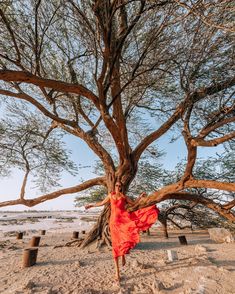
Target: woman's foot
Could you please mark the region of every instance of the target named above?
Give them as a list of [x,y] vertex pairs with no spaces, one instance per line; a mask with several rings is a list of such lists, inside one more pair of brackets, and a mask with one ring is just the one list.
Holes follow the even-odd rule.
[[126,262],[125,255],[123,255],[122,258],[122,266],[125,266]]
[[120,284],[120,275],[117,275],[117,273],[114,277],[115,282],[119,284]]

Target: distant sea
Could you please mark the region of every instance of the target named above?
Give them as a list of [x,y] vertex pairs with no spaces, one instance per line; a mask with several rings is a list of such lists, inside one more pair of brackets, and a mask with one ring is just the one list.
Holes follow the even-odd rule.
[[52,232],[56,232],[60,233],[77,230],[89,230],[95,223],[100,212],[100,209],[95,209],[87,211],[84,209],[79,209],[72,211],[19,211],[0,211],[0,237],[7,237],[15,236],[15,233],[22,231],[27,235],[27,233],[34,233],[39,230],[43,229]]

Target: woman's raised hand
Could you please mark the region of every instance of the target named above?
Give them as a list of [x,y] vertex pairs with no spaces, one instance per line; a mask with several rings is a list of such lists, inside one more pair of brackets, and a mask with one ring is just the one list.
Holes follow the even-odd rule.
[[86,210],[94,206],[92,205],[94,204],[88,204],[84,206],[86,207],[85,208]]

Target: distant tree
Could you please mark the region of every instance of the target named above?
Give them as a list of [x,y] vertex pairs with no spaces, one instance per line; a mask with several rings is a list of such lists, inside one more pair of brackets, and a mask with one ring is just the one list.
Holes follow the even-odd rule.
[[[1,28],[0,59],[0,93],[3,106],[6,101],[22,101],[28,109],[34,109],[53,125],[53,131],[60,129],[84,142],[97,155],[103,166],[103,175],[72,187],[59,190],[31,199],[20,199],[0,203],[0,206],[22,204],[30,207],[65,194],[78,192],[97,185],[106,187],[109,192],[113,190],[115,181],[121,179],[126,193],[135,177],[141,158],[149,147],[172,129],[175,137],[183,136],[187,149],[187,160],[180,178],[156,190],[137,205],[130,207],[130,211],[170,199],[196,200],[209,207],[230,220],[234,220],[235,216],[231,209],[235,204],[233,200],[220,204],[189,192],[189,189],[212,189],[235,192],[235,183],[218,179],[197,178],[194,171],[198,148],[206,148],[233,141],[235,137],[234,126],[235,118],[234,87],[235,83],[234,68],[234,57],[233,24],[234,16],[233,1],[190,1],[172,1],[156,0],[106,1],[102,0],[86,1],[71,0],[63,1],[56,0],[52,1],[9,0],[2,3],[0,8]],[[97,239],[108,224],[109,207],[106,206],[97,223],[87,238],[91,241]]]
[[[74,175],[76,174],[77,169],[73,162],[69,159],[69,151],[65,149],[65,145],[62,139],[64,134],[61,132],[53,132],[54,128],[53,124],[49,125],[42,116],[39,115],[35,116],[35,113],[24,107],[15,109],[15,105],[7,106],[8,117],[0,122],[0,176],[9,176],[9,173],[14,169],[18,169],[24,173],[21,190],[19,195],[20,201],[24,201],[26,189],[30,177],[35,186],[42,192],[45,192],[52,188],[58,187],[62,171],[67,171]],[[9,204],[18,204],[18,200],[15,202],[9,201],[2,202],[2,206],[6,206]]]

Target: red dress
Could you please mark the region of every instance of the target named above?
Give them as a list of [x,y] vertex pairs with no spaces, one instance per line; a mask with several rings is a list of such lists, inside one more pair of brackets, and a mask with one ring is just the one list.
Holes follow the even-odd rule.
[[127,203],[125,198],[121,197],[120,199],[116,200],[112,197],[115,193],[114,191],[111,195],[111,214],[109,223],[111,235],[113,256],[116,257],[121,256],[126,254],[140,241],[139,232],[147,229],[156,222],[159,212],[158,208],[154,205],[131,212],[126,211],[125,206]]

